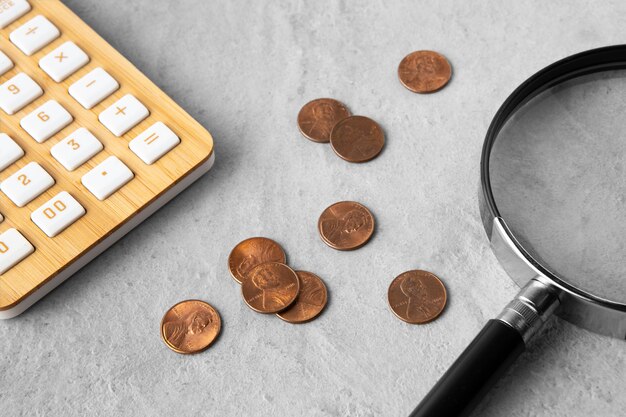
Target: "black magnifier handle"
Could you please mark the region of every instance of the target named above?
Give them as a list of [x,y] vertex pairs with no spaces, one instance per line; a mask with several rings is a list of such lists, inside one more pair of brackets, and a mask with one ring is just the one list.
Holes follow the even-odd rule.
[[436,384],[409,417],[455,417],[468,416],[488,391],[525,349],[527,343],[553,313],[559,303],[554,291],[539,281],[531,280],[505,309],[497,319],[491,319]]

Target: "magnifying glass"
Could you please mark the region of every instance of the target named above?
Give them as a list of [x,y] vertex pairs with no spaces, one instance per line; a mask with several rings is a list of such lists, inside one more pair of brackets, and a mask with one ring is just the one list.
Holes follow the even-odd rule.
[[467,416],[488,390],[523,351],[549,317],[554,314],[593,332],[626,339],[626,44],[591,50],[566,58],[547,67],[528,79],[511,94],[497,112],[488,130],[482,152],[480,205],[482,220],[493,250],[505,270],[522,289],[496,319],[490,320],[482,330],[412,413],[412,417]]

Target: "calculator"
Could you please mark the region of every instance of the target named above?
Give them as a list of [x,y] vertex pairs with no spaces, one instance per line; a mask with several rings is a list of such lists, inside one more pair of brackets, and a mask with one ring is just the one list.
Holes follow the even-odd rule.
[[7,319],[19,314],[106,249],[209,170],[214,160],[212,136],[206,130],[86,24],[58,0],[0,0],[0,318]]

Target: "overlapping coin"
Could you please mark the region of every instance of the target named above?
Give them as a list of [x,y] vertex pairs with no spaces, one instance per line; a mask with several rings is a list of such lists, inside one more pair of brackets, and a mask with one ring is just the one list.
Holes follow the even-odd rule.
[[440,315],[446,305],[447,299],[447,295],[445,287],[441,280],[436,276],[429,272],[421,270],[411,270],[401,274],[393,280],[388,289],[388,299],[389,305],[393,313],[400,319],[408,323],[415,324],[423,324],[432,321]]
[[293,303],[298,295],[300,288],[300,283],[297,274],[290,268],[284,264],[276,262],[268,262],[256,266],[246,273],[241,289],[243,298],[247,305],[252,309],[260,313],[276,313],[286,309]]
[[343,201],[334,204],[323,211],[318,221],[318,231],[323,241],[329,246],[338,250],[351,250],[359,248],[369,241],[374,231],[374,217],[366,207],[359,203],[351,201]]
[[328,296],[326,287],[321,278],[314,274],[306,271],[295,271],[300,281],[300,291],[294,303],[288,309],[276,314],[281,319],[291,323],[303,323],[312,320],[320,314],[326,305]]
[[410,53],[400,62],[398,69],[398,75],[401,82],[405,87],[411,91],[418,93],[431,93],[439,90],[445,86],[450,80],[452,71],[449,61],[442,55],[434,51],[423,50]]
[[307,138],[315,142],[325,143],[330,141],[330,135],[333,128],[339,121],[351,115],[344,104],[336,100],[328,98],[321,98],[310,101],[303,106],[298,115],[297,121],[300,132]]
[[206,349],[215,341],[221,330],[221,319],[219,313],[209,304],[203,301],[197,300],[186,300],[175,305],[168,310],[162,319],[160,328],[162,339],[169,348],[177,353],[186,354],[197,353]]
[[362,116],[351,116],[338,122],[334,127],[331,133],[330,142],[333,149],[338,156],[347,161],[359,163],[368,161],[376,157],[384,147],[385,137],[381,127],[376,122],[369,118]]
[[236,281],[241,284],[246,273],[254,267],[260,264],[268,262],[274,262],[285,263],[286,259],[285,253],[281,246],[273,240],[263,237],[253,237],[240,242],[231,252],[228,260],[229,270],[233,278]]

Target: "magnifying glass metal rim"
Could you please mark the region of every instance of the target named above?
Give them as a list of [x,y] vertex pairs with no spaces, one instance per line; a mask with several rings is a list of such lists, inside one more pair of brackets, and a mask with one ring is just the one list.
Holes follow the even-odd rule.
[[490,155],[501,129],[513,113],[531,99],[547,89],[570,79],[593,73],[626,68],[626,45],[619,45],[590,50],[568,57],[549,66],[534,75],[517,88],[506,100],[496,114],[487,132],[483,147],[481,159],[481,191],[479,197],[481,217],[493,250],[500,263],[515,282],[522,287],[532,279],[542,282],[554,289],[560,302],[555,314],[579,326],[594,332],[619,338],[626,339],[626,304],[603,298],[586,291],[570,283],[556,274],[529,253],[510,230],[496,205],[490,181]]
[[489,162],[491,151],[501,129],[512,114],[521,106],[545,90],[570,79],[593,73],[626,68],[626,45],[617,45],[583,52],[563,59],[543,69],[528,79],[511,94],[497,112],[487,132],[481,158],[481,190],[479,198],[481,216],[494,253],[507,272],[522,288],[497,318],[488,321],[479,333],[422,400],[409,417],[457,416],[462,417],[468,416],[486,393],[525,349],[529,342],[553,313],[579,326],[595,332],[626,339],[626,305],[596,296],[567,282],[545,267],[526,250],[507,226],[496,205],[490,181]]

